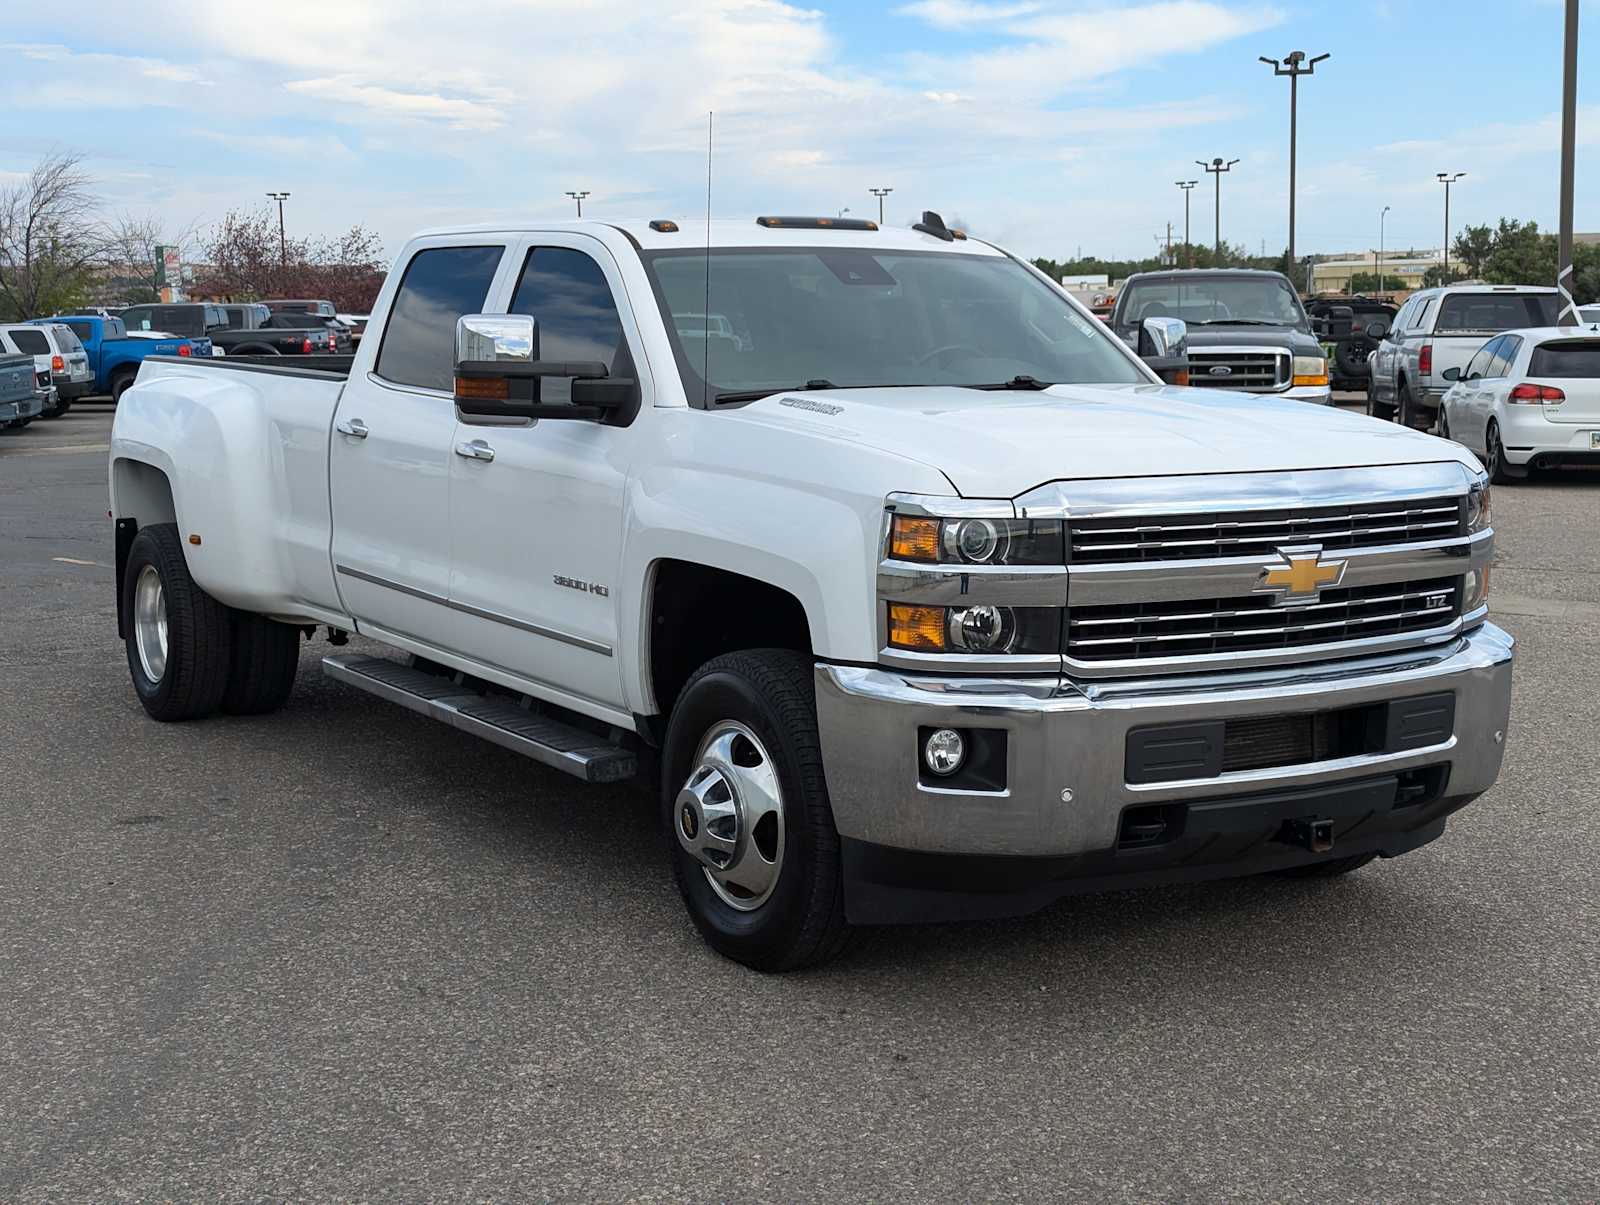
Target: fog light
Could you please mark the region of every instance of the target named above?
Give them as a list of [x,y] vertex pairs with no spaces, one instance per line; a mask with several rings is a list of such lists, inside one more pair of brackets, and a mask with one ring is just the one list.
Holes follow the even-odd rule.
[[960,769],[965,757],[964,741],[959,732],[949,729],[938,729],[927,738],[924,748],[924,760],[930,770],[941,777],[951,775]]

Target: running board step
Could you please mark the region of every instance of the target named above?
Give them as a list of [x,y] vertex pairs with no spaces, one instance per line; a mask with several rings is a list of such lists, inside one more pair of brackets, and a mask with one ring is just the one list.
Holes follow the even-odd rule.
[[582,729],[527,710],[507,700],[485,696],[459,684],[388,659],[352,654],[324,656],[322,663],[325,675],[592,783],[612,783],[633,777],[638,769],[635,754]]

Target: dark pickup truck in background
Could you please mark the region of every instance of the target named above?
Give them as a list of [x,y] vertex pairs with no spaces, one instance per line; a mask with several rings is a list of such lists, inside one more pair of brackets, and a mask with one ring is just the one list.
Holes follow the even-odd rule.
[[1123,284],[1108,322],[1114,332],[1161,371],[1151,359],[1152,351],[1140,343],[1148,319],[1176,319],[1184,322],[1190,385],[1281,396],[1322,404],[1332,404],[1327,358],[1295,290],[1283,274],[1264,270],[1198,269],[1133,274]]
[[129,329],[157,331],[194,338],[208,338],[227,355],[301,355],[326,354],[335,350],[333,339],[324,327],[307,322],[278,324],[266,307],[255,303],[228,305],[196,302],[132,306],[123,312],[122,319]]
[[324,299],[268,299],[263,303],[276,318],[289,320],[301,325],[324,325],[330,333],[333,353],[352,353],[358,340],[354,327],[340,318],[332,301]]

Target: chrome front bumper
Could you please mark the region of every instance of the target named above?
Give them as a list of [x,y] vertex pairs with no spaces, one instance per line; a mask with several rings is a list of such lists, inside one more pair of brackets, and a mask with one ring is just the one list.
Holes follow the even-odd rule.
[[[1448,765],[1447,796],[1461,802],[1487,790],[1499,774],[1509,714],[1513,639],[1490,623],[1448,644],[1421,650],[1289,668],[1112,681],[1059,678],[980,679],[821,663],[816,668],[817,713],[835,822],[843,839],[892,849],[952,854],[1051,857],[1115,851],[1123,812],[1129,806],[1222,799],[1291,788],[1311,788],[1419,768]],[[1152,784],[1128,783],[1125,757],[1129,730],[1155,724],[1322,711],[1449,690],[1455,695],[1454,732],[1448,740],[1422,748]],[[950,790],[919,782],[919,727],[999,729],[1006,733],[1005,786],[1002,790]]]
[[1315,404],[1332,405],[1333,401],[1331,386],[1296,386],[1290,388],[1279,395],[1295,400],[1310,402]]

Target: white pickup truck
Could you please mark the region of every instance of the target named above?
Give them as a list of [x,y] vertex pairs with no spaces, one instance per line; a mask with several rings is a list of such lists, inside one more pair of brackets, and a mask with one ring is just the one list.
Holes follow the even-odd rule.
[[[1462,447],[1366,417],[1266,396],[1164,387],[1121,341],[1033,267],[928,215],[910,231],[828,219],[765,218],[682,230],[669,221],[454,229],[423,234],[404,247],[347,373],[229,360],[149,359],[116,413],[110,462],[121,627],[136,693],[159,720],[270,711],[290,696],[302,634],[361,634],[389,655],[336,651],[321,663],[333,678],[590,781],[642,780],[657,789],[662,828],[690,916],[715,949],[762,970],[801,967],[837,951],[851,925],[1023,914],[1070,892],[1268,872],[1329,876],[1421,846],[1498,777],[1507,725],[1513,641],[1485,619],[1492,535],[1485,474]],[[1182,341],[1182,325],[1153,319],[1157,342]]]

